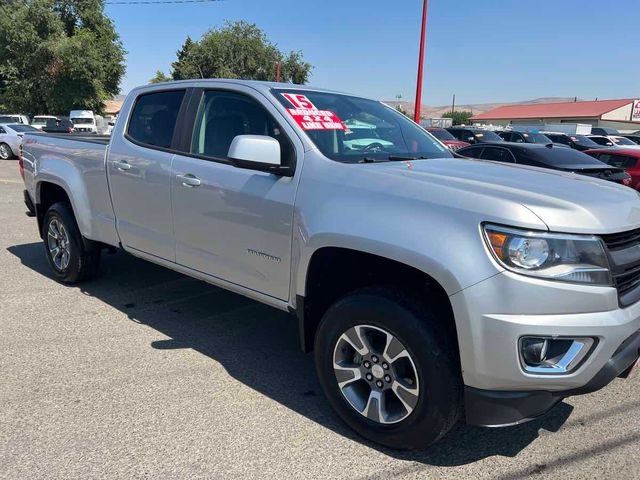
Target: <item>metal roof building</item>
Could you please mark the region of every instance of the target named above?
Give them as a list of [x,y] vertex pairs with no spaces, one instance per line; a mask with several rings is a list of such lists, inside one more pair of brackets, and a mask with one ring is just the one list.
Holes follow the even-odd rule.
[[470,119],[475,123],[502,125],[561,123],[573,123],[588,124],[594,126],[616,128],[621,131],[635,131],[640,129],[640,100],[628,99],[620,99],[616,100],[584,101],[551,103],[507,105],[498,107],[494,109],[474,116]]

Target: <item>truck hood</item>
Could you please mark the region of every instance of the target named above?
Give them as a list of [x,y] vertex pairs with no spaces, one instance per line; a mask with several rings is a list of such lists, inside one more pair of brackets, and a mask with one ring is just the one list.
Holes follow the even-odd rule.
[[603,180],[577,174],[527,166],[505,164],[489,161],[451,158],[398,162],[388,162],[370,165],[372,173],[404,177],[405,181],[421,183],[425,189],[440,187],[457,190],[456,198],[459,202],[476,201],[479,195],[488,201],[520,204],[534,213],[552,231],[574,233],[615,233],[640,227],[640,194],[631,188]]

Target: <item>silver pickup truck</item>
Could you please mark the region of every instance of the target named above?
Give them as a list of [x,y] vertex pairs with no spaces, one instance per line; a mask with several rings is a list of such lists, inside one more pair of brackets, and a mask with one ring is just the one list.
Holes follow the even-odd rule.
[[197,80],[146,86],[133,90],[126,99],[111,138],[26,134],[19,162],[26,185],[25,202],[37,220],[52,273],[65,284],[86,280],[97,271],[103,248],[121,248],[131,254],[290,312],[298,321],[302,349],[314,352],[321,387],[339,416],[364,437],[394,448],[423,448],[443,436],[460,417],[472,425],[499,426],[518,424],[543,414],[567,396],[596,391],[618,377],[631,376],[640,350],[640,197],[633,189],[596,179],[537,168],[453,157],[439,141],[402,115],[380,102],[335,92],[285,84],[229,80]]

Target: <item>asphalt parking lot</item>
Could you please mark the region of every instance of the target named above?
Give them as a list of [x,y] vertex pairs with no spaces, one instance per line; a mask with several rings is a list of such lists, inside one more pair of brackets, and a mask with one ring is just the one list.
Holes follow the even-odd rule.
[[469,478],[514,479],[532,475],[536,478],[640,478],[640,378],[632,381],[617,380],[602,392],[566,400],[545,417],[522,426],[504,429],[483,429],[458,426],[440,443],[426,451],[409,453],[387,450],[368,443],[347,429],[330,409],[319,390],[311,357],[298,351],[296,324],[285,314],[122,253],[105,255],[100,277],[77,288],[57,284],[49,274],[34,220],[23,215],[22,184],[15,161],[0,162],[0,478],[349,478]]

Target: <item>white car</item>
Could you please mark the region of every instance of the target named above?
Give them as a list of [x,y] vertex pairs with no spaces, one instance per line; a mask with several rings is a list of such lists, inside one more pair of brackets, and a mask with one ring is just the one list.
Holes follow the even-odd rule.
[[25,132],[37,131],[39,130],[29,125],[17,124],[0,124],[0,159],[5,160],[13,158],[17,155],[19,147],[22,141],[22,137]]
[[602,135],[587,135],[589,139],[602,146],[609,147],[615,147],[627,149],[640,149],[640,145],[639,145],[628,139],[624,137],[616,135],[600,136]]
[[0,114],[0,124],[18,123],[21,124],[28,125],[30,124],[28,116],[21,114]]
[[42,131],[43,127],[47,126],[48,121],[56,121],[59,119],[58,118],[54,116],[44,115],[37,115],[39,116],[34,116],[31,125],[35,128]]

